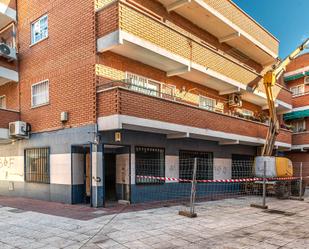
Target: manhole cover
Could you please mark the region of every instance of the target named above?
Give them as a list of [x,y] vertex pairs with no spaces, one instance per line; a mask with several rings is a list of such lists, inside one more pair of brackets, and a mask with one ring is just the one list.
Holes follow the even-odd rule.
[[264,211],[265,213],[276,214],[287,216],[292,216],[296,214],[297,213],[288,212],[280,210],[268,209],[270,210],[266,210]]
[[8,212],[15,213],[22,213],[26,212],[26,211],[19,209],[16,208],[8,210]]

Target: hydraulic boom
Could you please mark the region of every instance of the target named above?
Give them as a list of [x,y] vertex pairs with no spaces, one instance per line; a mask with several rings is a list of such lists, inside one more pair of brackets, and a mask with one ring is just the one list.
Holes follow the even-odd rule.
[[272,89],[274,85],[275,86],[278,79],[285,71],[288,64],[300,53],[306,48],[308,47],[309,43],[309,38],[303,43],[273,69],[269,71],[264,75],[263,80],[265,90],[269,109],[269,127],[265,143],[262,152],[262,156],[272,156],[273,150],[277,135],[279,134],[279,124],[277,116],[275,104],[275,100]]

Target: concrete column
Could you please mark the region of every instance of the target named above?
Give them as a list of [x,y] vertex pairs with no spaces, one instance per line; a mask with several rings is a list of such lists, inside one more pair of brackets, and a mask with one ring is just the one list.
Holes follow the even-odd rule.
[[104,180],[103,175],[103,158],[102,145],[92,144],[91,147],[91,153],[92,173],[92,203],[93,207],[103,207],[104,201],[103,180]]

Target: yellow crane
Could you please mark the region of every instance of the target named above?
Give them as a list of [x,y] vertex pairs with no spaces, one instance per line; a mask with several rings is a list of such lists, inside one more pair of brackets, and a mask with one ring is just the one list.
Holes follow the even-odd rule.
[[272,155],[277,135],[279,134],[279,124],[276,111],[275,103],[275,99],[273,93],[273,87],[275,86],[278,79],[286,70],[287,65],[300,53],[309,45],[309,38],[304,42],[288,56],[277,65],[273,69],[269,71],[264,75],[263,80],[265,90],[269,109],[269,127],[265,143],[262,152],[262,156],[270,156]]
[[[256,156],[254,166],[255,176],[259,177],[270,178],[285,177],[289,177],[293,176],[294,169],[292,163],[288,158],[280,157],[276,157],[272,156],[275,143],[277,137],[279,133],[279,124],[276,111],[275,102],[275,97],[273,93],[273,88],[279,78],[286,70],[287,65],[300,53],[309,46],[309,38],[305,41],[287,57],[275,66],[264,75],[263,80],[264,85],[269,109],[269,126],[264,146],[262,150],[261,156]],[[278,197],[287,197],[291,195],[290,189],[292,184],[297,184],[296,182],[286,181],[269,181],[268,184]],[[302,183],[300,186],[305,190],[306,183]],[[267,191],[265,185],[263,184],[263,192]]]

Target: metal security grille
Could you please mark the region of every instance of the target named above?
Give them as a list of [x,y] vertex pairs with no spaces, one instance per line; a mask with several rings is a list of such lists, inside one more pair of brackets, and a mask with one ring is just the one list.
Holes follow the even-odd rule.
[[196,179],[199,180],[212,180],[213,178],[213,157],[212,153],[208,152],[192,151],[180,151],[179,154],[179,166],[180,170],[179,175],[181,179],[187,179],[191,180],[192,178],[194,160],[191,159],[197,158],[197,166]]
[[45,183],[49,183],[50,181],[50,153],[49,148],[36,148],[32,149],[26,149],[25,152],[25,180],[28,182]]
[[[141,175],[145,175],[157,177],[164,177],[165,175],[165,150],[161,148],[143,147],[138,146],[136,147],[135,148],[135,160],[136,162],[135,167],[136,174],[137,176]],[[164,183],[164,180],[156,179],[152,179],[136,178],[136,183],[139,184],[157,184]]]

